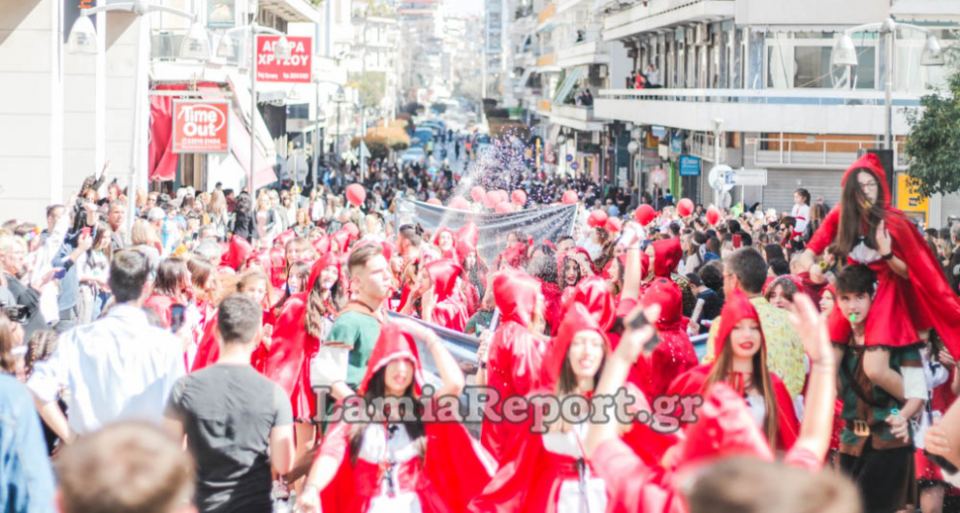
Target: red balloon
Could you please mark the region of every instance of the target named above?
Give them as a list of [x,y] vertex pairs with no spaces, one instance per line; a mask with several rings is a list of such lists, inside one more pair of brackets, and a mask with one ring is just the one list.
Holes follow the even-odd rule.
[[504,214],[513,212],[514,207],[511,203],[507,201],[503,201],[498,204],[495,208],[495,212],[499,214]]
[[348,202],[355,206],[359,206],[363,204],[366,196],[366,191],[360,184],[354,183],[346,187],[346,195]]
[[646,226],[656,218],[657,214],[655,210],[648,204],[641,204],[634,213],[634,216],[637,222],[642,226]]
[[441,202],[438,198],[432,197],[434,198],[429,198],[426,202],[426,203],[439,206],[443,204]]
[[471,198],[474,202],[483,203],[486,196],[486,191],[480,186],[478,185],[471,188],[470,195]]
[[622,222],[619,218],[611,217],[606,222],[604,226],[605,230],[611,233],[618,233],[622,228]]
[[462,210],[469,210],[470,206],[467,200],[461,196],[456,196],[449,201],[448,205],[450,208]]
[[721,215],[720,211],[714,206],[710,206],[707,210],[706,214],[706,218],[707,222],[711,225],[715,225],[719,222]]
[[504,202],[509,202],[509,195],[506,191],[501,189],[496,189],[498,190],[492,191],[495,193],[497,200],[497,204]]
[[579,199],[576,191],[572,190],[566,190],[562,196],[561,202],[568,205],[577,203]]
[[589,215],[588,220],[588,225],[594,228],[604,227],[608,219],[608,214],[602,210],[593,210]]
[[682,217],[687,217],[693,213],[694,207],[694,203],[688,198],[682,198],[677,204],[677,210],[678,214]]
[[527,196],[524,190],[516,189],[511,194],[511,202],[520,207],[524,206],[527,200]]

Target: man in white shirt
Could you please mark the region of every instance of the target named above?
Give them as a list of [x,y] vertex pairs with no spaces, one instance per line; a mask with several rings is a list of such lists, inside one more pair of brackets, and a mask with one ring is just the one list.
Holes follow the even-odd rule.
[[[151,290],[147,257],[135,250],[124,250],[115,255],[110,267],[109,284],[116,303],[103,318],[90,324],[79,326],[61,335],[57,349],[49,359],[37,364],[27,384],[34,395],[41,418],[63,440],[70,442],[75,435],[89,433],[110,422],[134,418],[160,421],[173,383],[186,372],[183,356],[184,346],[180,339],[167,331],[150,325],[141,305]],[[65,418],[56,401],[62,389],[70,391],[66,396],[69,418]]]

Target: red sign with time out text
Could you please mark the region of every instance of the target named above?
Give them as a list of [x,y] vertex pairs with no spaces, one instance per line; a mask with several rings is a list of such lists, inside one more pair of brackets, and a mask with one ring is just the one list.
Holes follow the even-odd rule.
[[274,48],[280,40],[280,36],[272,35],[257,35],[256,68],[256,80],[264,82],[286,82],[307,83],[311,81],[312,64],[311,60],[312,48],[312,37],[287,36],[287,41],[291,48],[290,56],[281,59],[276,56]]
[[181,100],[173,100],[173,118],[172,149],[174,153],[225,153],[229,150],[228,127],[228,121],[229,105],[227,101]]

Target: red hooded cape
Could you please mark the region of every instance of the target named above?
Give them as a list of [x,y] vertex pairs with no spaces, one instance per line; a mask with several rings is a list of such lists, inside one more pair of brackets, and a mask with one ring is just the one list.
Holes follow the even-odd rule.
[[678,286],[669,278],[657,278],[648,287],[641,301],[643,308],[656,304],[661,308],[660,316],[655,325],[660,342],[647,358],[641,359],[631,370],[631,381],[642,390],[650,401],[666,393],[670,384],[676,377],[699,364],[696,353],[687,333],[685,319],[682,314],[682,294]]
[[502,419],[502,401],[511,396],[525,395],[539,386],[544,344],[543,340],[528,329],[533,319],[540,292],[539,282],[525,273],[514,271],[505,271],[497,274],[493,281],[494,300],[500,312],[500,320],[491,340],[488,352],[488,374],[487,385],[498,394],[500,400],[489,400],[485,406],[485,413],[481,428],[481,443],[497,461],[503,464],[514,456],[520,431],[524,428],[516,423],[491,421],[491,416]]
[[426,265],[426,269],[431,279],[436,299],[430,322],[454,331],[463,331],[468,318],[466,305],[462,294],[457,287],[457,281],[464,269],[452,260],[445,258],[440,260],[433,261]]
[[309,296],[324,269],[339,265],[334,254],[328,253],[314,263],[305,289],[301,292],[291,295],[284,304],[278,317],[270,348],[264,359],[264,374],[283,388],[290,397],[294,418],[313,418],[316,413],[316,397],[312,390],[310,371],[310,361],[319,349],[320,341],[306,331],[306,317]]
[[[531,432],[531,423],[527,422],[518,434],[520,438],[518,456],[509,464],[501,466],[483,493],[472,501],[468,509],[471,513],[490,512],[502,513],[515,512],[540,512],[553,513],[557,511],[558,494],[564,481],[570,480],[577,481],[576,459],[568,455],[556,453],[545,448],[542,433]],[[573,338],[582,331],[592,331],[599,334],[606,340],[605,334],[591,313],[581,304],[575,303],[567,312],[544,358],[542,386],[527,396],[546,395],[555,395],[560,374]]]
[[[754,319],[759,325],[759,316],[747,297],[742,292],[736,291],[727,298],[721,314],[720,326],[717,333],[714,363],[701,365],[690,370],[678,377],[669,387],[668,394],[691,395],[703,393],[712,367],[719,358],[725,346],[729,343],[730,335],[737,323],[744,319]],[[790,394],[781,380],[774,374],[768,372],[777,408],[778,422],[778,438],[776,446],[779,450],[790,449],[799,434],[799,423],[796,416]],[[761,351],[765,351],[765,341],[761,333]],[[731,386],[743,386],[735,383]]]
[[[398,490],[416,492],[424,513],[465,512],[467,503],[487,485],[494,470],[494,465],[491,459],[460,423],[438,422],[424,422],[425,446],[424,455],[400,464]],[[361,513],[367,510],[371,499],[379,494],[380,465],[357,458],[351,458],[350,449],[351,425],[341,422],[332,426],[320,449],[318,456],[329,456],[341,462],[334,478],[321,493],[322,510],[326,513]],[[370,358],[366,373],[357,391],[362,396],[374,374],[392,361],[402,359],[410,361],[414,367],[414,394],[419,397],[422,384],[422,369],[417,347],[411,336],[395,325],[389,323],[384,325]]]
[[[919,343],[917,332],[933,327],[941,337],[945,345],[955,358],[960,357],[960,300],[952,291],[936,258],[920,233],[902,212],[889,204],[890,195],[883,166],[874,154],[866,154],[850,166],[842,178],[841,186],[863,169],[872,173],[883,191],[885,202],[885,225],[891,237],[893,254],[907,264],[908,280],[896,275],[883,259],[867,264],[877,273],[878,283],[876,293],[866,320],[866,344],[899,347]],[[819,255],[835,240],[841,222],[840,205],[837,205],[827,216],[806,247]],[[830,327],[832,341],[849,341],[850,324],[841,318],[835,318]]]

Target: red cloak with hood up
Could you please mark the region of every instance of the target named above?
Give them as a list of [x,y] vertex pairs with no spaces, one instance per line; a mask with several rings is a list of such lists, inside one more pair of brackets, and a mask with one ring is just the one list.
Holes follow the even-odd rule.
[[504,421],[494,422],[491,417],[502,418],[502,402],[508,397],[526,394],[540,386],[541,366],[546,344],[543,338],[531,332],[528,328],[532,323],[540,294],[539,282],[525,273],[516,271],[502,271],[495,276],[492,285],[495,302],[500,312],[500,320],[491,340],[488,352],[488,369],[487,386],[498,394],[498,400],[489,400],[485,406],[485,413],[481,428],[481,443],[499,463],[504,464],[514,456],[520,431],[524,428],[517,424]]
[[[447,422],[424,422],[425,440],[423,455],[397,463],[398,482],[394,484],[398,492],[414,492],[418,497],[423,513],[460,513],[466,511],[467,503],[486,486],[495,469],[494,461],[469,434],[463,424]],[[351,455],[351,437],[354,426],[348,423],[340,422],[333,425],[321,446],[318,456],[329,456],[341,462],[334,478],[320,494],[323,512],[328,513],[363,513],[369,508],[371,500],[381,493],[382,467],[389,462],[371,462]],[[358,389],[360,397],[366,393],[369,382],[377,372],[396,360],[408,360],[414,367],[413,393],[419,398],[423,382],[421,361],[414,339],[395,324],[388,323],[383,326],[368,363],[367,371]],[[378,436],[377,431],[365,431],[361,436]]]
[[432,318],[427,321],[449,329],[462,332],[468,319],[465,301],[462,294],[457,286],[458,277],[462,274],[462,267],[451,260],[445,258],[428,263],[426,269],[431,279],[436,300],[432,314]]
[[660,342],[648,357],[639,361],[631,370],[630,380],[641,389],[650,401],[666,393],[670,383],[681,374],[698,365],[697,355],[686,331],[686,320],[682,314],[682,294],[678,286],[672,281],[666,278],[656,278],[647,289],[641,301],[643,308],[656,304],[660,306],[660,316],[655,325]]
[[[746,319],[753,319],[759,324],[759,317],[756,310],[745,295],[741,291],[736,291],[726,299],[721,315],[720,325],[717,334],[717,345],[715,349],[715,359],[713,363],[701,365],[690,370],[678,377],[669,387],[667,394],[691,395],[702,394],[713,366],[720,357],[724,347],[730,343],[730,334],[739,321]],[[778,438],[776,446],[779,450],[790,449],[799,434],[799,423],[795,413],[791,396],[779,377],[768,371],[777,410],[776,412],[766,412],[768,416],[772,413],[778,415]],[[733,375],[724,380],[743,396],[743,383]],[[761,351],[765,352],[765,340],[761,332]]]
[[670,278],[683,256],[680,240],[676,238],[656,240],[651,244],[654,253],[653,272],[656,277]]
[[[931,328],[935,329],[954,358],[960,357],[960,300],[952,291],[939,263],[920,233],[904,214],[889,203],[891,197],[882,164],[874,154],[866,154],[850,166],[841,180],[841,187],[862,169],[872,173],[882,190],[885,202],[884,224],[892,240],[892,253],[906,264],[908,275],[906,279],[894,273],[884,259],[865,262],[877,275],[877,286],[872,305],[865,322],[865,345],[899,347],[918,343],[920,339],[917,332]],[[836,238],[841,220],[841,210],[838,204],[826,217],[807,245],[815,254],[821,254]],[[851,336],[849,322],[838,316],[833,316],[830,328],[832,341],[847,342]]]
[[[687,429],[685,439],[678,447],[678,456],[675,466],[665,470],[646,463],[631,451],[620,439],[605,440],[595,451],[592,459],[593,467],[606,483],[610,502],[607,511],[618,513],[685,513],[689,511],[679,490],[692,473],[722,458],[735,456],[748,457],[767,462],[773,461],[773,454],[762,433],[753,420],[748,408],[742,398],[726,384],[718,383],[706,390],[703,404],[698,411],[698,421]],[[814,472],[819,470],[821,463],[815,455],[800,446],[788,452],[784,460],[785,464]]]
[[[542,512],[555,513],[561,486],[565,481],[579,481],[577,459],[569,454],[561,454],[547,449],[544,443],[544,436],[562,436],[557,433],[547,435],[530,431],[531,425],[528,421],[518,433],[518,454],[514,461],[500,468],[484,491],[470,503],[468,510],[472,513]],[[559,377],[573,338],[582,331],[592,331],[602,336],[609,352],[609,344],[603,331],[590,311],[582,304],[574,303],[567,312],[544,358],[541,386],[527,396],[556,395]],[[572,432],[565,435],[579,440],[575,450],[582,455],[582,440]]]
[[310,361],[319,349],[320,341],[306,331],[306,319],[309,296],[324,269],[339,266],[335,255],[328,253],[314,263],[305,289],[301,292],[291,295],[285,303],[278,317],[270,348],[264,359],[264,374],[283,388],[290,397],[294,418],[313,418],[316,413],[316,397],[312,390],[310,371]]

